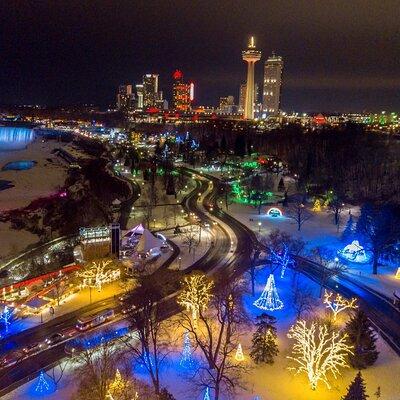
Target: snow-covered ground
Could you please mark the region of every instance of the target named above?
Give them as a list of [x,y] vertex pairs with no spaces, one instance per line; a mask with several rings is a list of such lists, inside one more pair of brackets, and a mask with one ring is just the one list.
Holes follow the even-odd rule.
[[[310,211],[312,218],[304,223],[300,231],[297,230],[297,225],[295,221],[287,217],[285,208],[279,207],[283,211],[283,216],[274,218],[267,215],[269,206],[263,207],[260,216],[256,208],[249,206],[235,203],[228,206],[228,211],[231,215],[250,228],[261,238],[265,237],[274,230],[277,229],[290,233],[294,238],[302,238],[306,243],[306,251],[309,252],[312,248],[320,247],[331,250],[335,252],[344,248],[349,243],[345,243],[341,240],[342,232],[346,225],[350,211],[354,218],[357,218],[359,214],[359,208],[346,206],[342,212],[339,230],[333,222],[333,214],[325,210],[318,212]],[[372,288],[392,298],[395,291],[400,295],[400,280],[395,278],[397,266],[380,266],[378,275],[372,275],[372,266],[369,264],[361,264],[349,263],[346,273],[356,281]]]
[[[48,196],[54,194],[59,188],[63,186],[66,176],[66,164],[58,157],[50,152],[54,149],[63,147],[68,145],[54,141],[48,141],[43,143],[40,138],[29,144],[26,149],[0,153],[0,180],[4,180],[11,181],[14,187],[0,191],[0,210],[2,211],[24,207],[28,205],[35,199]],[[4,257],[10,254],[15,254],[22,251],[29,245],[38,241],[38,237],[24,230],[17,230],[11,229],[9,223],[0,222],[0,257]],[[15,171],[11,170],[3,171],[1,169],[8,162],[23,160],[35,161],[37,163],[31,169]],[[46,160],[51,158],[52,162]]]
[[[50,153],[55,149],[66,146],[65,144],[54,141],[43,142],[38,139],[28,145],[27,149],[8,152],[0,152],[0,158],[1,166],[13,161],[25,160],[34,161],[38,163],[30,169],[15,171],[14,170],[0,171],[0,179],[11,181],[15,187],[0,191],[0,209],[5,210],[18,208],[26,206],[32,201],[40,197],[44,197],[52,194],[63,184],[66,177],[66,165],[55,155]],[[51,158],[52,162],[46,160]]]

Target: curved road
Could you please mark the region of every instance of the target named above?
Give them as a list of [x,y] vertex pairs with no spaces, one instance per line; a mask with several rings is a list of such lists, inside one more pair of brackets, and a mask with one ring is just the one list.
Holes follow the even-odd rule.
[[[183,199],[184,206],[187,212],[193,212],[204,222],[208,222],[212,228],[214,237],[214,245],[198,260],[185,271],[200,270],[210,274],[224,270],[224,276],[240,275],[241,271],[248,268],[252,249],[248,242],[249,234],[244,226],[215,207],[213,212],[206,211],[206,205],[216,203],[215,185],[212,185],[211,180],[195,175],[197,184],[195,189]],[[16,387],[37,376],[38,371],[47,368],[64,357],[65,342],[24,359],[16,364],[5,368],[1,370],[2,376],[0,383],[0,397]],[[10,337],[0,342],[0,347],[21,347],[44,340],[49,334],[73,327],[78,316],[89,311],[95,312],[111,307],[118,308],[117,302],[111,298],[57,318],[47,323],[20,333],[20,334]],[[176,293],[171,293],[160,304],[162,314],[165,318],[180,311],[176,301]],[[187,169],[186,174],[192,174]]]

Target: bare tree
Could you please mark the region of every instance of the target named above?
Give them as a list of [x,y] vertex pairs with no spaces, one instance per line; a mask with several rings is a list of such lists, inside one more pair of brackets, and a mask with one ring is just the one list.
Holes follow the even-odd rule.
[[315,298],[312,291],[310,287],[306,286],[299,287],[298,280],[292,290],[293,300],[292,298],[293,307],[296,312],[296,319],[298,320],[305,317],[303,315],[310,315],[314,310],[316,305],[315,302]]
[[154,393],[158,396],[161,390],[160,379],[160,369],[168,353],[167,346],[170,340],[166,323],[162,321],[162,315],[160,315],[158,302],[162,297],[158,287],[152,281],[152,277],[147,277],[142,280],[142,285],[129,295],[126,301],[129,312],[128,319],[130,323],[131,329],[137,332],[137,340],[133,340],[125,339],[124,342],[130,352],[133,356],[146,370],[149,373],[154,390]]
[[186,229],[181,232],[182,241],[183,243],[188,249],[189,255],[199,244],[199,234],[194,229],[193,231],[193,227],[188,228],[190,229]]
[[62,276],[64,277],[59,277],[54,284],[53,290],[57,300],[57,305],[60,306],[60,300],[63,295],[67,292],[69,280],[68,276]]
[[150,224],[152,220],[153,216],[153,212],[154,208],[150,202],[148,202],[142,207],[143,216],[146,226],[149,230],[150,226]]
[[295,239],[289,234],[277,229],[272,231],[268,236],[263,242],[269,255],[271,263],[275,267],[280,268],[281,272],[281,277],[283,277],[287,268],[295,266],[295,260],[293,259],[293,255],[299,255],[303,251],[305,244],[302,239]]
[[64,373],[66,369],[69,364],[69,360],[68,359],[65,361],[61,362],[55,366],[51,369],[51,374],[49,371],[48,373],[51,377],[56,386],[58,386],[59,383],[62,379],[64,375]]
[[103,341],[100,346],[87,349],[79,353],[75,358],[75,361],[79,364],[75,371],[75,377],[78,384],[78,389],[75,398],[83,400],[90,400],[94,399],[105,400],[108,392],[108,386],[114,377],[117,367],[117,363],[121,356],[120,353],[112,342]]
[[243,283],[237,280],[229,283],[225,282],[217,287],[210,302],[210,306],[207,310],[200,309],[197,320],[195,325],[190,311],[183,311],[180,316],[179,324],[193,337],[205,360],[205,364],[199,368],[197,383],[203,386],[206,385],[214,390],[214,399],[219,400],[223,393],[233,394],[236,388],[242,387],[241,376],[246,369],[242,362],[235,361],[235,353],[240,339],[243,326],[247,320],[242,304]]
[[339,226],[340,220],[340,216],[343,210],[344,204],[340,198],[335,194],[329,204],[329,208],[332,213],[334,217],[334,224],[338,226]]
[[290,204],[287,216],[295,221],[297,225],[298,231],[300,231],[303,224],[311,218],[312,218],[312,214],[308,211],[304,205],[304,204],[298,202],[294,204]]

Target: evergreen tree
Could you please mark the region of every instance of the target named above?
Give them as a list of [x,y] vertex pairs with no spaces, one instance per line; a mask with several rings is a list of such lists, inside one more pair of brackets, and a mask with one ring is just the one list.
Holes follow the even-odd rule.
[[265,313],[264,313],[256,317],[256,330],[253,335],[252,342],[252,349],[250,355],[256,364],[262,363],[273,364],[274,362],[274,357],[279,353],[278,347],[276,343],[277,334],[277,330],[275,326],[276,318]]
[[356,376],[355,378],[349,386],[348,389],[347,393],[343,398],[342,396],[342,400],[365,400],[369,397],[366,393],[365,390],[366,390],[364,381],[362,377],[361,372],[359,371]]
[[350,214],[345,228],[342,233],[342,240],[346,242],[350,242],[353,240],[354,234],[354,222],[352,214]]
[[353,347],[353,354],[349,355],[349,362],[354,369],[364,369],[374,364],[378,357],[379,352],[376,349],[376,341],[377,339],[374,333],[367,317],[363,311],[359,310],[352,316],[345,329],[349,338],[349,342]]
[[357,221],[356,228],[356,232],[358,236],[363,235],[364,227],[368,224],[368,220],[370,216],[373,211],[373,207],[371,203],[364,203],[361,208],[360,213],[360,215]]

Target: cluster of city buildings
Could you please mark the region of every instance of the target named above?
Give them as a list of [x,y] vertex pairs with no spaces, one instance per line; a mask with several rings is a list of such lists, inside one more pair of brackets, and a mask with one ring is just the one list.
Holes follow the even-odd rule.
[[[155,112],[169,109],[169,104],[163,95],[163,91],[159,90],[159,74],[147,74],[143,76],[142,83],[134,85],[128,84],[120,85],[117,94],[117,109],[126,112],[135,110],[140,111],[144,111]],[[191,105],[194,98],[194,82],[185,82],[182,71],[176,70],[172,75],[173,80],[172,89],[172,109],[181,112],[187,112],[191,110]]]
[[202,111],[209,109],[219,114],[233,115],[251,119],[257,117],[278,116],[280,111],[283,63],[282,57],[273,54],[266,60],[264,68],[264,77],[262,87],[262,96],[260,96],[258,83],[255,83],[254,72],[255,63],[261,59],[261,52],[255,48],[254,37],[251,37],[247,49],[242,52],[242,58],[247,64],[247,77],[246,82],[241,84],[237,104],[233,95],[220,97],[218,108],[202,107],[193,108],[194,92],[194,82],[185,82],[182,71],[176,70],[172,75],[172,102],[170,106],[159,87],[159,74],[145,74],[141,83],[135,85],[129,84],[120,85],[117,94],[117,109],[124,112],[134,111],[155,112],[165,110],[186,113],[198,110]]

